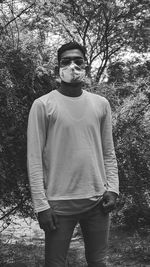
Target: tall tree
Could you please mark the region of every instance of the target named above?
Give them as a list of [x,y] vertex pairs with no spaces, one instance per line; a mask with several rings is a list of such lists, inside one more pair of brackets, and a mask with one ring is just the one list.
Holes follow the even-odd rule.
[[[52,42],[53,46],[58,46],[58,35],[62,41],[77,40],[87,47],[88,53],[89,77],[93,77],[93,82],[94,80],[97,84],[109,63],[119,53],[128,49],[140,52],[147,52],[149,48],[149,29],[148,25],[149,21],[149,13],[150,3],[146,0],[138,1],[140,0],[125,0],[121,1],[111,0],[108,1],[104,0],[95,0],[91,1],[87,0],[79,0],[75,1],[69,0],[64,1],[64,0],[59,1],[51,0],[48,1],[44,0],[30,2],[21,0],[19,1],[11,1],[8,6],[8,2],[4,2],[0,5],[3,7],[1,13],[2,17],[1,32],[7,32],[15,43],[16,39],[14,36],[18,35],[18,44],[20,39],[22,39],[23,33],[31,39],[38,38],[38,44],[37,48],[41,55],[48,40]],[[94,65],[95,72],[91,69]],[[54,50],[52,46],[50,50]]]
[[[62,37],[66,39],[76,40],[81,42],[88,48],[88,63],[90,68],[94,62],[96,71],[94,77],[95,82],[99,82],[102,75],[110,60],[120,52],[127,49],[133,49],[139,52],[148,51],[148,41],[144,34],[145,24],[148,20],[149,15],[148,10],[150,3],[147,1],[140,1],[136,0],[128,1],[129,0],[121,1],[116,1],[112,0],[108,1],[103,0],[99,1],[78,0],[76,1],[66,0],[68,1],[61,1],[61,4],[57,14],[53,14],[54,16],[53,22],[57,28],[53,30],[56,35],[58,30]],[[88,74],[92,76],[92,73]]]

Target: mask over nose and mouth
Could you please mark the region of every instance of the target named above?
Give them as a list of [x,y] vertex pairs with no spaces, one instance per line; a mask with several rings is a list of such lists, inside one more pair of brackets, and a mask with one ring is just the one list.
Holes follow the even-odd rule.
[[85,69],[78,66],[73,62],[71,64],[63,67],[60,67],[59,73],[61,80],[67,83],[79,83],[84,81],[85,79]]

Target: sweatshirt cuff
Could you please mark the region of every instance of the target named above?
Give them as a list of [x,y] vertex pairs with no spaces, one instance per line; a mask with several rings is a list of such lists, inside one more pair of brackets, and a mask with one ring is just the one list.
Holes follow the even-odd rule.
[[115,189],[113,188],[109,187],[108,186],[107,191],[116,193],[119,197],[119,189]]
[[45,205],[38,207],[34,207],[34,210],[36,214],[45,210],[49,209],[50,207],[49,203],[47,203],[49,202],[45,203]]

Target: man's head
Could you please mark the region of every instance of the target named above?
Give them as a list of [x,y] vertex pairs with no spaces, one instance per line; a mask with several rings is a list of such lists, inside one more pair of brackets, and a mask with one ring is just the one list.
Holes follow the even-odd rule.
[[78,50],[81,52],[84,59],[85,61],[86,59],[86,48],[78,43],[76,42],[71,42],[67,43],[63,45],[59,48],[57,53],[58,59],[58,64],[60,64],[61,57],[62,55],[65,51],[77,49]]
[[58,58],[59,74],[62,81],[64,82],[73,84],[80,83],[83,81],[84,81],[85,76],[85,72],[86,52],[86,48],[81,45],[75,42],[70,42],[60,47],[60,48],[58,51]]

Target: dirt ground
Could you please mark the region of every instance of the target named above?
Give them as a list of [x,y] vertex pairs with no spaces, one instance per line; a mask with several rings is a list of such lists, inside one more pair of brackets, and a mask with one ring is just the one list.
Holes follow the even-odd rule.
[[[25,222],[21,220],[18,226],[17,222],[14,223],[13,227],[11,226],[1,233],[0,238],[0,267],[44,267],[44,236],[43,231],[40,230],[37,222]],[[110,237],[107,260],[108,264],[108,267],[123,267],[127,266],[138,267],[150,267],[150,227],[145,227],[135,231],[128,231],[124,229],[120,229],[117,227],[111,227]],[[82,237],[79,230],[76,230],[72,239],[68,255],[68,267],[85,267],[86,263],[84,255],[84,246]],[[14,265],[14,263],[18,263],[18,265]]]

